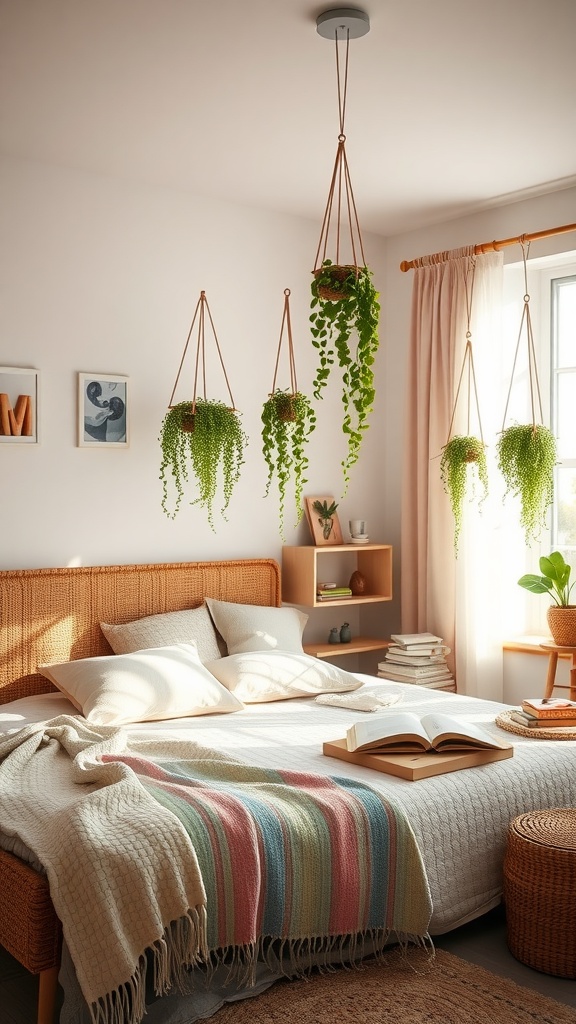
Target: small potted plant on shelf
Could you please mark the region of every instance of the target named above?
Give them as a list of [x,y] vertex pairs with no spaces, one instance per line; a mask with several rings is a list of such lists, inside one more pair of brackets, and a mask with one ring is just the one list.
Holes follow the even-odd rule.
[[380,306],[370,270],[365,266],[337,266],[327,259],[314,272],[310,320],[313,344],[319,351],[319,362],[314,381],[314,397],[319,400],[328,382],[333,366],[336,360],[342,372],[342,401],[344,412],[342,429],[347,438],[347,454],[342,463],[346,492],[349,480],[349,470],[358,459],[363,435],[368,426],[367,419],[372,410],[375,396],[373,365],[379,345],[378,330]]
[[305,445],[316,424],[316,416],[308,397],[300,392],[291,393],[286,390],[276,389],[268,398],[264,404],[261,417],[263,453],[268,470],[265,497],[269,495],[274,475],[277,479],[279,498],[279,531],[284,540],[284,515],[287,489],[290,479],[293,478],[294,496],[298,524],[303,516],[302,496],[303,486],[307,481],[305,476],[308,466],[308,459],[305,452]]
[[524,531],[527,544],[539,537],[541,530],[545,525],[546,513],[553,500],[553,473],[556,462],[556,439],[549,429],[541,424],[514,424],[501,432],[497,445],[498,464],[506,485],[505,497],[511,493],[520,497],[520,523]]
[[576,606],[570,604],[570,596],[574,583],[570,584],[571,566],[565,560],[560,552],[556,551],[539,559],[539,567],[542,575],[526,574],[517,581],[519,585],[534,594],[549,594],[554,603],[547,609],[547,619],[551,634],[555,643],[560,646],[576,646]]
[[460,531],[462,526],[464,500],[469,484],[472,483],[472,494],[476,481],[481,484],[483,491],[479,498],[479,503],[485,500],[488,492],[488,476],[485,445],[478,437],[470,436],[454,435],[442,449],[440,468],[442,482],[450,500],[455,523],[454,538],[454,546],[457,554]]
[[[167,516],[174,518],[179,511],[185,488],[193,475],[200,494],[190,503],[199,505],[207,511],[210,526],[214,531],[214,504],[221,476],[222,480],[223,504],[220,512],[225,516],[234,488],[239,479],[246,445],[248,440],[242,428],[237,410],[228,407],[222,402],[198,398],[193,402],[185,401],[169,408],[162,425],[160,437],[162,456],[160,475],[162,482],[162,507]],[[171,477],[175,488],[175,499],[171,508],[169,500],[169,484]]]

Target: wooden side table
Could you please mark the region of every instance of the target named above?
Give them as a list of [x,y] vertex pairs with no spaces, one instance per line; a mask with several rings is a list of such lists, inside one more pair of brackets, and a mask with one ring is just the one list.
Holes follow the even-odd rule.
[[570,682],[568,687],[559,684],[559,688],[565,689],[569,689],[569,694],[570,700],[576,700],[576,647],[571,647],[559,646],[553,643],[540,643],[541,648],[549,652],[549,660],[544,697],[548,698],[551,697],[555,686],[555,680],[558,658],[559,654],[567,655],[571,655]]

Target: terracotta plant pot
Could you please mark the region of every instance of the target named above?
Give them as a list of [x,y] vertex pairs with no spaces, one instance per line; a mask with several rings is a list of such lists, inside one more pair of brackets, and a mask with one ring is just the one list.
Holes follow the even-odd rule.
[[560,646],[576,647],[576,605],[560,607],[552,604],[547,611],[547,619],[550,632],[555,643]]

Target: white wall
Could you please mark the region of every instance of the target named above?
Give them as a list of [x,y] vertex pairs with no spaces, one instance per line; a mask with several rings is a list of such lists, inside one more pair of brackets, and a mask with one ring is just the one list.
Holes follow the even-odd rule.
[[[310,394],[316,363],[308,326],[311,274],[320,228],[318,224],[53,166],[4,160],[0,164],[0,211],[2,300],[0,306],[0,365],[38,368],[41,374],[40,445],[0,444],[2,495],[0,506],[0,568],[120,563],[238,557],[282,557],[275,490],[264,500],[266,469],[261,452],[261,408],[271,389],[286,287],[291,288],[291,312],[299,388]],[[165,414],[200,290],[206,291],[234,398],[250,441],[242,477],[230,505],[228,523],[217,516],[217,533],[211,531],[204,512],[185,503],[175,520],[168,519],[161,510],[159,429]],[[131,393],[131,438],[129,450],[77,447],[77,371],[129,375]],[[373,539],[385,542],[386,517],[378,478],[383,452],[383,350],[376,365],[379,398],[366,439],[363,458],[352,470],[349,493],[338,508],[343,528],[351,517],[368,519]],[[305,493],[342,495],[343,481],[340,463],[346,452],[341,426],[339,390],[336,377],[317,409],[318,426],[309,446],[310,471]],[[378,288],[382,287],[384,240],[365,235],[365,249]],[[287,544],[311,542],[305,524],[294,530],[294,503],[287,507]],[[209,397],[228,400],[224,380],[216,361],[208,376]],[[184,369],[189,384],[177,399],[192,397],[194,347],[192,343]],[[321,637],[334,624],[323,608],[317,615]],[[278,385],[288,387],[287,336]],[[207,348],[214,354],[211,332],[206,333]]]

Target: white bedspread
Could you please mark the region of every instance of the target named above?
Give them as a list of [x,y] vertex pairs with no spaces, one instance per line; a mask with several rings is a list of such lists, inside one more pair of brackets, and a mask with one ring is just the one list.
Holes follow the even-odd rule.
[[[358,778],[399,802],[407,813],[420,846],[429,881],[434,907],[430,928],[431,935],[448,931],[489,910],[501,900],[502,866],[508,824],[514,816],[541,807],[576,806],[576,742],[557,742],[516,736],[499,730],[493,721],[504,705],[415,686],[380,681],[370,676],[360,676],[370,689],[402,694],[397,710],[407,707],[422,712],[438,708],[481,724],[515,745],[514,756],[507,760],[415,782],[410,782],[322,756],[322,741],[343,737],[348,726],[366,715],[360,712],[317,704],[312,699],[297,699],[251,706],[242,712],[127,727],[132,743],[151,729],[177,735],[185,729],[190,738],[255,764]],[[58,693],[18,701],[0,708],[0,732],[22,727],[27,722],[72,713],[68,702]],[[0,835],[0,846],[7,843]]]

